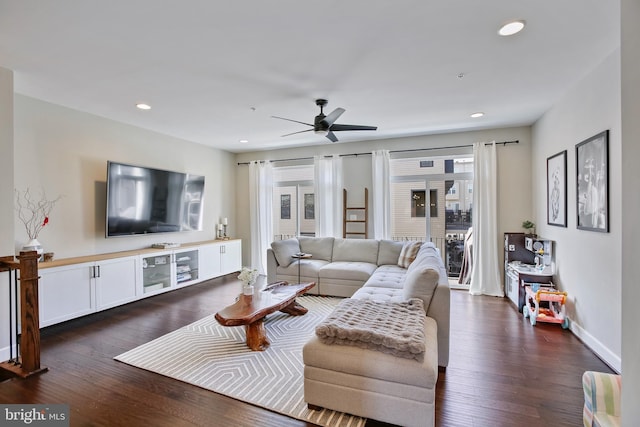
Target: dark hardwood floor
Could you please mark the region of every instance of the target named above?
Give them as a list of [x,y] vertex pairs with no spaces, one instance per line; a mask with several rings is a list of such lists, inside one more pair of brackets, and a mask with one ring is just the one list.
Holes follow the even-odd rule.
[[[76,426],[274,426],[304,426],[308,424],[183,383],[115,361],[114,356],[215,312],[231,302],[240,286],[234,274],[146,299],[89,316],[42,329],[42,363],[50,371],[25,380],[13,379],[0,383],[0,403],[68,403],[71,409],[71,425]],[[580,426],[583,401],[581,376],[584,370],[612,371],[568,331],[562,330],[559,325],[542,324],[532,327],[515,309],[506,298],[473,297],[464,291],[452,291],[451,331],[451,361],[445,373],[440,373],[437,386],[436,420],[438,426]],[[367,426],[379,426],[384,424],[369,421]]]

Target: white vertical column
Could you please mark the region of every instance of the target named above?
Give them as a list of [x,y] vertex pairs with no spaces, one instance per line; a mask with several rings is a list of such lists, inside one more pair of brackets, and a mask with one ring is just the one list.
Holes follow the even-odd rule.
[[640,200],[637,187],[640,180],[640,169],[637,164],[640,157],[640,120],[640,44],[640,2],[636,0],[621,0],[621,98],[622,192],[622,249],[621,276],[622,282],[621,297],[622,303],[621,312],[622,334],[621,338],[623,386],[622,391],[622,426],[633,426],[640,418],[640,407],[637,403],[637,398],[640,394],[640,366],[637,362],[640,351],[640,339],[638,335],[638,326],[640,322],[640,311],[637,304],[640,299],[640,288],[638,284],[637,252],[640,239],[640,228],[637,223],[640,216]]

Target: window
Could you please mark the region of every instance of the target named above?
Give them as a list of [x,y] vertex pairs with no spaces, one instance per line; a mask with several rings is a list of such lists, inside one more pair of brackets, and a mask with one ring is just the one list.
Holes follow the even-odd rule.
[[411,190],[411,204],[412,202],[411,215],[413,217],[425,217],[426,214],[425,209],[426,202],[425,201],[425,190]]
[[315,200],[314,195],[312,192],[311,194],[307,193],[308,194],[304,194],[304,218],[308,220],[311,219],[315,219]]
[[471,219],[473,192],[473,158],[469,155],[457,156],[418,158],[392,158],[390,164],[391,186],[391,237],[395,240],[416,240],[431,241],[439,248],[450,276],[458,276],[462,262],[460,247],[463,243],[463,238],[471,224]]
[[289,194],[282,194],[280,197],[280,219],[291,219],[291,195]]
[[285,239],[301,235],[310,236],[315,235],[315,203],[313,183],[314,171],[313,165],[299,165],[297,166],[285,166],[275,167],[273,175],[274,180],[273,219],[273,240]]
[[437,194],[437,189],[431,189],[430,192],[430,218],[434,218],[438,217],[438,213]]

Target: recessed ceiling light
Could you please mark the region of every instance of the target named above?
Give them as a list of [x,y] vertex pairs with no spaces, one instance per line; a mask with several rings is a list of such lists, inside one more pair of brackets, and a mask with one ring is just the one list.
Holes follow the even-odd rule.
[[471,113],[470,117],[475,118],[483,117],[484,115],[484,113],[482,112],[476,112],[472,114]]
[[498,31],[498,34],[502,36],[508,36],[513,35],[521,31],[525,27],[526,21],[522,20],[515,20],[504,24]]
[[145,110],[150,110],[151,108],[151,106],[147,104],[143,103],[137,103],[136,106],[138,109]]

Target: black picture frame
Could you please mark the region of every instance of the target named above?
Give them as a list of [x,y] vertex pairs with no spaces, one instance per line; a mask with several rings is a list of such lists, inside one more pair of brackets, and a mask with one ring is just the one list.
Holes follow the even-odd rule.
[[567,149],[547,158],[547,224],[555,226],[567,227]]
[[609,131],[607,130],[583,141],[576,145],[576,195],[577,229],[601,232],[609,232],[609,160],[608,155]]

